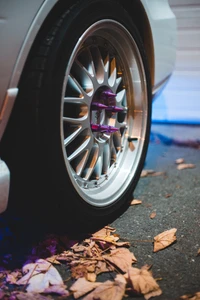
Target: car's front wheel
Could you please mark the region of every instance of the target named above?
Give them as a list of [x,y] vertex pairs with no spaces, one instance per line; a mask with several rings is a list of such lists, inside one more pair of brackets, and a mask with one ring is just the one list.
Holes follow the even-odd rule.
[[[123,8],[114,1],[96,0],[94,1],[83,1],[74,5],[58,19],[43,39],[39,41],[33,50],[20,85],[20,100],[27,109],[26,116],[29,111],[35,119],[36,142],[32,140],[37,146],[38,163],[37,167],[39,180],[45,184],[40,185],[53,195],[53,203],[42,197],[47,205],[47,209],[54,206],[55,214],[64,212],[66,218],[78,216],[79,220],[85,222],[107,223],[120,214],[133,196],[133,191],[139,179],[147,151],[150,127],[151,109],[151,89],[147,64],[143,45],[136,28]],[[28,126],[34,127],[29,117],[23,135],[28,133]],[[31,149],[31,139],[28,147],[25,142],[24,147]],[[27,161],[24,156],[25,166]]]

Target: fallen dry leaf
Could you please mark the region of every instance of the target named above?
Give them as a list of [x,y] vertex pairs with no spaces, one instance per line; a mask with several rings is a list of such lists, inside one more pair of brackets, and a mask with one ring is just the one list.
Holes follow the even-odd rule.
[[90,272],[94,272],[95,270],[95,266],[97,262],[96,260],[95,263],[90,264],[87,266],[86,264],[87,271]]
[[162,292],[159,286],[155,280],[152,276],[151,272],[147,270],[146,266],[140,269],[131,267],[128,271],[124,276],[126,278],[127,282],[131,287],[133,291],[139,293],[139,294],[143,294],[146,300],[150,299],[152,297],[158,296],[162,294]]
[[165,195],[165,198],[169,198],[173,195],[169,193]]
[[22,300],[49,300],[49,297],[47,296],[42,295],[34,293],[16,292],[18,293],[14,293],[13,295],[13,299]]
[[151,176],[156,177],[157,176],[166,175],[166,172],[154,172],[156,173],[152,173]]
[[146,177],[151,174],[155,172],[154,170],[142,170],[140,177]]
[[13,271],[15,272],[12,272],[8,274],[7,274],[6,278],[6,282],[10,283],[11,284],[15,284],[18,279],[22,276],[21,272],[17,271]]
[[150,218],[152,219],[156,217],[156,212],[155,211],[150,214]]
[[56,256],[57,258],[57,260],[62,261],[72,261],[76,255],[71,251],[67,250],[69,251],[65,251]]
[[130,242],[117,242],[112,244],[115,245],[119,247],[130,247]]
[[83,277],[87,277],[87,273],[88,273],[87,269],[83,264],[79,264],[78,262],[78,264],[71,267],[71,274],[72,278],[77,279]]
[[6,282],[10,283],[11,284],[15,284],[17,280],[16,279],[12,274],[8,274],[6,277]]
[[103,283],[97,282],[90,282],[88,281],[84,278],[80,278],[70,287],[70,291],[74,292],[73,293],[74,298],[76,299],[95,289],[97,287]]
[[[97,244],[98,242],[98,244],[102,250],[115,249],[116,247],[114,246],[121,247],[130,247],[130,242],[123,242],[115,241],[116,238],[113,239],[111,235],[111,239],[110,237],[108,237],[104,239],[98,238],[94,238],[96,242]],[[117,240],[119,239],[118,237]]]
[[117,248],[119,249],[111,250],[110,253],[111,254],[103,255],[103,258],[113,264],[122,271],[125,272],[132,266],[132,264],[136,262],[137,260],[134,255],[134,254],[130,252],[127,248]]
[[183,162],[186,161],[182,158],[178,158],[180,159],[176,159],[175,162],[177,164],[185,163]]
[[95,271],[97,275],[104,272],[109,272],[114,271],[114,267],[111,265],[109,264],[108,266],[107,263],[104,261],[98,261],[96,265],[96,267]]
[[153,177],[155,176],[159,176],[164,175],[167,173],[165,172],[157,172],[153,170],[143,170],[141,173],[140,177],[154,176]]
[[193,168],[195,168],[195,165],[194,164],[190,164],[182,163],[183,164],[179,164],[177,167],[178,170],[188,169]]
[[108,248],[109,246],[107,243],[115,244],[119,239],[119,235],[114,234],[110,234],[115,232],[115,229],[111,227],[107,226],[97,232],[93,234],[92,235],[91,239],[94,241],[102,241],[107,242],[102,244],[101,243],[101,248],[104,249]]
[[156,252],[161,250],[169,246],[170,245],[175,241],[176,241],[176,237],[175,235],[177,230],[178,229],[175,228],[165,231],[154,237],[154,250],[152,251]]
[[200,300],[200,292],[198,292],[192,295],[184,295],[179,298],[181,300]]
[[103,260],[102,255],[101,257],[100,255],[99,260],[91,260],[83,259],[83,258],[79,261],[72,262],[71,265],[71,276],[76,279],[83,277],[90,281],[95,281],[96,279],[96,275],[97,275],[103,272],[109,272],[114,270],[114,267],[107,263]]
[[142,200],[137,199],[133,199],[130,204],[131,205],[137,205],[142,203]]
[[57,255],[53,255],[53,256],[46,258],[47,261],[53,264],[61,265],[59,264],[61,264],[57,259]]
[[112,233],[116,231],[114,228],[113,228],[109,226],[105,226],[105,227],[91,235],[94,237],[105,236],[109,236],[111,232]]
[[68,287],[66,285],[60,286],[62,285],[53,285],[51,286],[50,286],[43,291],[42,293],[50,294],[51,293],[57,294],[63,296],[69,296],[70,293],[69,292],[66,288]]
[[86,278],[87,280],[91,282],[95,282],[97,277],[96,273],[92,272],[88,272]]
[[101,300],[122,300],[123,294],[124,296],[126,283],[124,276],[120,274],[118,274],[115,279],[115,281],[106,281],[99,286],[92,292],[83,298],[83,300],[92,300],[96,299]]
[[78,252],[82,252],[88,249],[87,248],[87,247],[78,243],[76,243],[76,244],[71,247],[71,248],[75,253]]
[[93,240],[98,241],[103,241],[108,243],[112,243],[110,244],[114,243],[115,244],[119,239],[120,238],[113,235],[109,235],[111,236],[106,236],[92,237]]
[[31,263],[27,264],[23,267],[22,271],[25,275],[20,279],[16,282],[16,284],[21,285],[28,285],[25,290],[28,292],[41,293],[47,288],[51,285],[59,285],[63,286],[63,281],[60,275],[56,269],[56,268],[52,266],[52,264],[42,259],[38,259],[35,263]]
[[200,249],[198,249],[197,256],[200,256]]

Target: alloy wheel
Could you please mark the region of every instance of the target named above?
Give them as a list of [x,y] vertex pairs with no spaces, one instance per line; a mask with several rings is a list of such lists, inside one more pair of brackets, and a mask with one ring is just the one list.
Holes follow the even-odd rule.
[[69,60],[63,85],[61,117],[61,135],[63,154],[66,167],[72,183],[81,198],[89,204],[98,207],[104,207],[115,202],[125,193],[137,170],[142,154],[146,133],[148,109],[146,78],[142,60],[137,44],[127,29],[119,23],[113,20],[105,19],[92,24],[80,37]]

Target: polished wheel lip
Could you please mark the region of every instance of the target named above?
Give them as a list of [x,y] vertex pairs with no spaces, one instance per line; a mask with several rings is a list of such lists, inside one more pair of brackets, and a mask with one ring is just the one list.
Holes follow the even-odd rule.
[[[67,66],[65,79],[63,83],[62,107],[61,112],[61,134],[63,154],[67,170],[70,178],[75,189],[83,200],[94,207],[104,207],[113,204],[125,193],[135,174],[141,158],[146,132],[148,111],[147,96],[147,87],[145,73],[141,56],[136,43],[131,35],[126,28],[114,20],[105,19],[96,22],[87,29],[78,40]],[[125,126],[127,127],[122,136],[122,146],[116,157],[116,161],[110,166],[105,174],[101,173],[99,178],[93,180],[91,176],[93,174],[86,170],[86,175],[83,179],[82,175],[75,171],[71,163],[75,156],[77,151],[82,151],[83,161],[88,154],[92,152],[93,158],[103,160],[102,149],[107,145],[104,139],[96,138],[91,127],[91,112],[90,108],[96,91],[103,86],[117,94],[123,93],[123,89],[118,90],[121,80],[126,86],[126,99],[124,107],[128,106]],[[87,70],[88,82],[93,83],[83,88],[76,82],[81,91],[82,95],[79,99],[82,106],[83,114],[82,118],[75,119],[64,115],[64,104],[68,101],[66,95],[67,85],[71,79],[71,74],[72,70],[78,68],[75,64],[77,57],[89,40],[94,39],[98,40],[99,37],[105,40],[108,45],[116,51],[116,56],[117,62],[123,70],[122,76],[116,77],[108,76],[108,71],[109,64],[104,64],[104,69],[102,73],[102,65],[96,67],[96,74],[92,74]],[[66,151],[67,146],[77,137],[81,137],[80,132],[85,133],[85,140],[83,140],[81,145],[82,149],[75,147],[70,156]],[[66,123],[83,126],[70,135],[69,141],[65,136],[65,130],[63,126]],[[107,140],[111,140],[114,135],[107,132]],[[114,118],[114,125],[119,127],[123,125],[115,120]],[[100,165],[102,167],[102,162],[97,162],[96,166]],[[86,48],[89,52],[90,42]],[[120,101],[119,106],[123,105]],[[97,48],[101,46],[97,44]],[[74,101],[78,101],[77,97]],[[95,61],[91,60],[92,64]],[[98,64],[98,58],[96,63]]]

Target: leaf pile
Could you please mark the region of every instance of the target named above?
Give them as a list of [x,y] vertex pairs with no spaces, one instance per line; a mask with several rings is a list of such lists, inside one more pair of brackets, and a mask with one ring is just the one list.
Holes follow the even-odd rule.
[[[45,259],[37,259],[33,262],[26,263],[21,270],[12,272],[6,271],[0,274],[3,279],[4,285],[1,281],[0,296],[1,299],[44,299],[53,299],[48,295],[52,293],[62,296],[66,299],[73,295],[74,299],[80,298],[84,300],[92,300],[96,299],[103,300],[120,300],[128,294],[140,295],[144,295],[145,299],[150,299],[151,297],[160,295],[162,292],[147,265],[140,269],[132,266],[137,260],[133,253],[127,248],[131,245],[127,242],[120,242],[114,228],[107,226],[102,229],[81,242],[75,244],[68,249],[59,254],[55,254]],[[56,268],[55,265],[63,265],[70,269],[71,278],[74,283],[69,287],[64,283],[62,278]],[[105,272],[110,272],[111,279],[104,282],[98,282],[98,275]],[[17,289],[9,294],[6,290],[6,284],[13,284]]]

